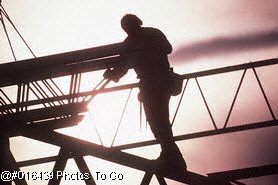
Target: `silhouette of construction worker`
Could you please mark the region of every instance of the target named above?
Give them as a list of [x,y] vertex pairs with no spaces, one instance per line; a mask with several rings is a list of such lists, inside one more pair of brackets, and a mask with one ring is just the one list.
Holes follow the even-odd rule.
[[[169,116],[170,84],[170,67],[167,55],[172,52],[172,47],[164,34],[159,29],[148,27],[142,27],[142,22],[136,15],[128,14],[122,18],[121,23],[122,28],[128,35],[124,42],[127,51],[123,55],[129,56],[136,61],[134,69],[137,74],[137,76],[140,80],[139,84],[140,94],[139,98],[143,103],[144,108],[147,120],[154,135],[160,145],[162,150],[160,155],[156,162],[158,164],[160,169],[174,170],[186,170],[186,165],[181,153],[174,141],[170,123]],[[104,74],[105,78],[110,79],[116,82],[124,75],[126,74],[128,69],[125,67],[117,67],[112,70],[110,69],[106,70]]]

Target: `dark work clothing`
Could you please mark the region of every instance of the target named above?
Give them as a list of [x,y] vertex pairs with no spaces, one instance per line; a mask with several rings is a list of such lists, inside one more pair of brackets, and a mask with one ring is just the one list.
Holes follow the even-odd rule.
[[153,28],[141,28],[141,30],[135,35],[127,37],[124,42],[128,49],[128,53],[136,62],[134,68],[138,78],[140,79],[139,85],[140,93],[142,100],[147,120],[154,135],[157,140],[161,145],[162,151],[167,151],[176,146],[173,139],[173,136],[169,119],[169,102],[170,98],[169,85],[170,81],[169,76],[170,65],[169,64],[167,55],[171,53],[172,47],[164,34],[160,30]]
[[133,53],[133,58],[135,58],[136,62],[134,69],[137,74],[139,79],[144,80],[149,80],[153,78],[159,78],[164,77],[168,75],[170,66],[168,60],[167,54],[170,54],[172,50],[172,46],[168,41],[166,37],[160,30],[153,28],[141,28],[140,32],[133,36],[129,36],[125,39],[124,44],[127,44],[128,52]]
[[146,117],[150,125],[150,127],[155,137],[161,146],[162,150],[167,150],[171,149],[171,148],[174,143],[173,136],[169,119],[169,104],[170,96],[169,94],[162,91],[159,94],[157,90],[156,93],[149,92],[145,89],[141,89],[141,94]]
[[[137,78],[141,79],[139,82],[140,96],[144,107],[145,113],[151,129],[155,137],[161,146],[162,151],[166,152],[175,150],[176,152],[177,147],[173,139],[173,136],[169,119],[169,107],[170,93],[169,89],[170,79],[170,67],[167,55],[172,52],[172,47],[164,34],[159,29],[149,28],[141,28],[134,34],[130,35],[123,41],[126,48],[126,52],[122,54],[122,57],[130,57],[135,62],[134,69],[137,74]],[[127,68],[120,67],[113,69],[115,79],[118,79],[127,73]]]
[[155,137],[160,145],[162,150],[160,155],[155,162],[154,164],[159,172],[173,171],[178,171],[183,174],[186,170],[186,164],[179,149],[174,141],[171,126],[169,119],[169,103],[171,94],[175,94],[172,87],[173,74],[170,70],[170,64],[169,66],[168,56],[172,51],[172,47],[164,34],[159,29],[148,27],[141,27],[142,22],[136,15],[128,14],[122,18],[121,23],[122,28],[129,36],[123,41],[124,50],[120,55],[123,60],[130,62],[127,66],[120,66],[113,69],[114,70],[109,69],[103,74],[104,78],[118,82],[121,77],[127,73],[128,67],[132,65],[137,74],[137,78],[140,79],[139,84],[140,93],[138,99],[143,102],[145,113],[151,129]]

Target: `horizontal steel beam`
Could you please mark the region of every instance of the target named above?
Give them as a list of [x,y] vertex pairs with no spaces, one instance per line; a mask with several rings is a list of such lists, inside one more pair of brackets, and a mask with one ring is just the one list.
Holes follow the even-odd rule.
[[[132,57],[119,57],[121,54],[126,52],[126,47],[121,43],[118,43],[110,45],[102,46],[93,48],[75,51],[47,56],[10,63],[0,64],[0,87],[15,85],[22,83],[24,83],[58,77],[64,76],[76,73],[88,72],[91,71],[105,69],[121,65],[128,65],[128,67],[133,68],[134,64]],[[278,63],[278,59],[270,59],[267,60],[227,67],[217,69],[194,73],[187,74],[183,75],[183,78],[191,78],[234,71],[249,68],[270,65]]]
[[82,73],[99,70],[105,69],[121,65],[122,60],[121,62],[118,57],[114,57],[110,58],[107,58],[98,60],[94,60],[83,62],[67,65],[57,65],[41,66],[39,65],[30,69],[18,68],[20,69],[11,69],[7,72],[0,73],[0,87],[16,85],[22,83],[26,83],[53,78],[65,76],[74,74],[78,73]]
[[[205,131],[194,133],[186,134],[184,135],[174,136],[175,141],[179,141],[193,139],[205,137],[214,136],[224,134],[232,133],[241,131],[245,131],[255,129],[270,127],[274,126],[278,126],[278,120],[273,120],[269,121],[255,123],[247,124],[237,126],[229,127],[221,129]],[[135,148],[148,146],[156,144],[158,144],[159,143],[155,140],[149,140],[151,141],[146,141],[137,143],[133,143],[124,145],[114,146],[113,148],[120,150],[130,149]]]
[[[29,59],[13,62],[8,63],[0,64],[0,87],[15,85],[21,83],[25,83],[69,75],[75,73],[79,73],[98,70],[105,69],[117,66],[124,64],[131,67],[133,62],[131,58],[127,52],[127,47],[122,43],[117,43],[109,45],[74,51],[52,55]],[[133,49],[129,47],[129,51],[131,50],[134,52],[139,49],[136,45]],[[124,53],[124,55],[120,55]]]
[[278,164],[274,164],[270,165],[267,165],[254,167],[238,169],[234,170],[220,172],[212,173],[208,174],[209,177],[216,178],[220,178],[230,180],[230,181],[235,180],[245,179],[259,177],[264,176],[268,176],[278,174]]
[[182,75],[183,79],[187,79],[200,77],[224,73],[231,72],[248,69],[254,68],[261,67],[278,64],[278,58],[273,58],[275,59],[270,59],[266,60],[258,61],[242,64],[234,65],[235,66],[230,66],[214,69],[197,72],[191,73],[186,74]]
[[41,164],[45,163],[54,162],[58,159],[58,156],[48,156],[50,157],[45,157],[33,159],[24,161],[21,161],[17,162],[17,164],[19,167],[23,167],[35,165]]
[[[38,125],[42,127],[43,128],[45,128],[53,130],[57,129],[70,127],[75,126],[84,119],[84,115],[73,115],[75,116],[68,117],[64,117],[56,119],[47,120],[35,122],[36,123],[32,123],[26,124],[30,127],[32,127],[34,125]],[[0,135],[3,136],[10,137],[21,136],[22,134],[21,127],[19,126],[27,123],[25,122],[17,122],[12,124],[10,123],[1,123],[0,128]]]
[[36,109],[19,112],[11,114],[6,114],[1,116],[0,119],[0,126],[7,124],[14,125],[14,126],[18,124],[19,123],[23,123],[39,121],[48,119],[61,117],[66,116],[71,116],[76,115],[82,112],[86,112],[87,110],[87,104],[83,102],[81,103],[72,103],[64,105],[61,105],[53,107],[40,108]]
[[114,44],[96,47],[85,49],[68,52],[57,54],[46,56],[23,60],[19,61],[0,64],[0,74],[2,75],[8,71],[16,71],[21,70],[34,71],[31,69],[38,68],[46,68],[51,66],[55,66],[68,65],[79,63],[79,62],[84,61],[103,58],[109,56],[113,56],[118,55],[123,52],[123,44],[121,43],[116,43]]
[[[59,96],[37,100],[31,100],[27,102],[17,103],[0,106],[0,111],[3,111],[20,107],[29,106],[39,104],[52,102],[57,101],[65,100],[69,98],[74,98],[87,96],[94,95],[101,93],[103,93],[122,90],[138,87],[138,83],[134,83],[132,84],[127,84],[125,85],[102,89],[103,90],[90,91],[79,93],[61,96]],[[219,68],[211,70],[208,70],[192,73],[182,75],[182,78],[185,79],[195,78],[205,76],[219,74],[227,72],[230,72],[252,68],[261,67],[278,64],[278,59],[271,59],[269,60],[259,61],[245,64],[241,64],[233,66],[223,67],[225,68]],[[57,69],[60,70],[62,69]]]
[[[47,103],[49,103],[72,99],[82,97],[95,96],[98,94],[111,92],[115,91],[119,91],[137,87],[140,85],[137,83],[133,83],[129,84],[111,87],[102,89],[89,91],[71,94],[59,96],[52,97],[34,100],[30,100],[26,102],[24,102],[9,104],[1,106],[0,107],[0,112],[3,111],[13,109],[18,109],[24,107],[33,106],[42,104]],[[1,119],[1,115],[0,117]]]

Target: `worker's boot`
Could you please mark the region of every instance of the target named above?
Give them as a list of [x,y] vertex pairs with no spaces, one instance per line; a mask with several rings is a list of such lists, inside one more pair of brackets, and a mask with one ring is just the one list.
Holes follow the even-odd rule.
[[157,159],[156,161],[156,165],[158,169],[158,171],[164,174],[179,175],[185,174],[187,172],[187,168],[186,163],[180,151],[176,145],[175,146],[169,150],[162,150],[161,154],[160,155]]

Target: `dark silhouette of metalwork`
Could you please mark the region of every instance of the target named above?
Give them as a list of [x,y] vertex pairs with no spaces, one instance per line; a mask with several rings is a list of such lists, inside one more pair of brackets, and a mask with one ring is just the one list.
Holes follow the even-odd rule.
[[[99,88],[93,89],[89,91],[80,92],[80,85],[83,73],[91,71],[102,70],[115,67],[122,65],[127,65],[129,69],[133,67],[132,59],[126,60],[121,60],[120,55],[126,51],[123,42],[109,45],[92,48],[25,60],[10,63],[0,64],[0,88],[11,86],[17,87],[17,95],[7,94],[4,90],[0,89],[0,145],[1,154],[0,161],[1,170],[16,171],[21,167],[51,162],[55,162],[53,171],[63,171],[69,158],[74,159],[81,173],[91,173],[83,157],[88,155],[140,170],[145,172],[141,185],[149,184],[154,175],[160,184],[166,184],[165,178],[167,178],[188,184],[196,185],[207,184],[219,185],[226,184],[243,184],[238,180],[249,178],[278,174],[278,164],[252,167],[221,172],[210,173],[206,176],[191,172],[177,176],[170,175],[165,172],[158,172],[153,166],[150,160],[124,152],[121,150],[157,144],[156,140],[128,144],[124,145],[107,147],[88,142],[55,132],[54,129],[68,127],[76,125],[83,119],[82,113],[87,112],[87,105],[91,100],[97,94],[128,89],[138,88],[138,83],[127,84],[111,87],[105,87],[106,83],[103,80]],[[256,70],[258,68],[268,66],[276,66],[278,63],[278,58],[260,61],[192,73],[181,75],[185,82],[184,88],[175,114],[174,119],[178,113],[179,107],[184,95],[188,82],[194,80],[197,85],[214,129],[200,132],[183,135],[174,136],[175,141],[192,139],[216,135],[277,126],[278,122],[268,98]],[[223,127],[221,128],[215,123],[213,113],[210,109],[198,80],[199,77],[231,72],[242,71],[242,75],[228,113]],[[229,120],[246,74],[249,69],[253,72],[272,119],[263,122],[251,123],[247,123],[237,126],[229,126]],[[8,139],[14,136],[22,136],[59,146],[60,150],[58,155],[18,162],[14,158],[9,147]],[[60,88],[52,78],[70,76],[71,80],[68,94],[63,93]],[[1,5],[1,21],[4,26],[4,16],[8,17]],[[56,178],[49,181],[49,184],[59,184],[61,179]],[[96,184],[93,178],[84,182],[87,184]],[[15,180],[15,184],[28,184],[23,180]],[[28,99],[31,92],[37,99]],[[11,97],[16,95],[16,99]]]

